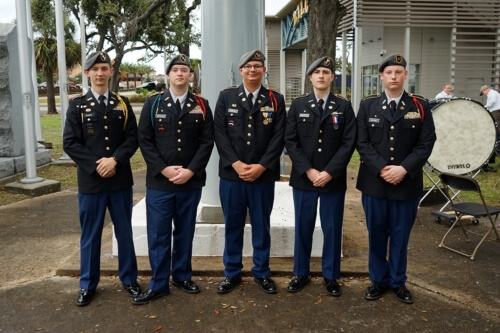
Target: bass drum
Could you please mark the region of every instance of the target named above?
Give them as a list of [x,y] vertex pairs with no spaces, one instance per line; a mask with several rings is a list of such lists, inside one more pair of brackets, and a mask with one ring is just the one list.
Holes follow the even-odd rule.
[[432,110],[432,114],[435,125],[437,139],[428,161],[431,166],[439,171],[455,174],[464,174],[475,171],[482,167],[488,160],[493,152],[496,140],[496,130],[495,123],[491,114],[483,105],[478,102],[468,99],[462,98],[460,99],[451,99],[435,106]]

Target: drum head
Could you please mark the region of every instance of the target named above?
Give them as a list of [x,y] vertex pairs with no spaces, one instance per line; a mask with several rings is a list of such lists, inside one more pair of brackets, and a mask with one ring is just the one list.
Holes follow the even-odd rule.
[[437,170],[454,174],[464,174],[475,171],[483,166],[487,161],[493,152],[495,146],[496,136],[496,131],[495,124],[491,115],[480,103],[466,99],[452,99],[448,101],[438,105],[432,110],[432,113],[435,125],[437,138],[431,155],[428,160],[429,164]]

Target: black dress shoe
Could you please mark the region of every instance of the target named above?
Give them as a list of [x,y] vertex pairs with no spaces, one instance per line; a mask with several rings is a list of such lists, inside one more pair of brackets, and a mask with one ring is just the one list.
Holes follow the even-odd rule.
[[273,294],[277,293],[277,290],[274,281],[268,276],[269,277],[255,278],[254,277],[254,281],[258,284],[260,285],[261,289],[265,292],[269,294]]
[[217,291],[217,293],[221,294],[225,294],[231,292],[235,287],[241,283],[241,277],[234,278],[230,277],[224,277],[224,278],[219,284]]
[[91,303],[92,300],[96,292],[95,289],[81,289],[77,297],[76,304],[78,306],[85,306]]
[[178,282],[173,280],[172,281],[172,285],[183,290],[184,292],[192,294],[198,293],[200,292],[199,288],[196,284],[196,283],[191,280],[187,280]]
[[287,291],[292,293],[297,292],[301,290],[309,283],[311,279],[311,275],[306,275],[308,276],[294,276],[290,281],[287,287]]
[[485,166],[481,169],[485,172],[497,172],[497,170],[492,167],[491,167],[487,165]]
[[389,288],[385,286],[381,286],[376,284],[371,283],[367,288],[364,295],[365,299],[370,300],[376,300],[380,298]]
[[142,305],[147,304],[156,299],[165,296],[169,294],[167,293],[154,291],[148,288],[147,291],[144,292],[139,295],[133,299],[132,303],[135,305]]
[[395,293],[397,299],[402,302],[408,304],[413,304],[413,298],[410,292],[405,286],[400,286],[402,287],[394,288],[393,290]]
[[334,296],[336,297],[341,296],[341,290],[340,286],[336,280],[335,280],[324,278],[324,285],[326,286],[326,290],[329,295]]
[[127,285],[123,284],[123,288],[128,291],[128,296],[133,297],[137,297],[142,292],[141,288],[137,282],[133,282],[135,283],[129,284]]

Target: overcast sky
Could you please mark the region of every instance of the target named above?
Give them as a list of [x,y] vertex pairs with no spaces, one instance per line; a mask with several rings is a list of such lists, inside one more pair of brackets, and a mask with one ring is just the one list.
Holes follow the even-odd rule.
[[[13,23],[16,17],[16,11],[15,0],[0,0],[0,23]],[[265,0],[265,11],[266,15],[274,15],[284,7],[290,0]],[[159,72],[163,72],[163,60],[158,57],[149,63]],[[130,62],[134,62],[144,54],[137,52],[136,53],[127,55],[123,61]],[[201,54],[200,50],[196,47],[190,49],[192,59],[193,58],[200,58]],[[199,8],[197,11],[197,15],[201,15],[201,11]],[[79,35],[75,37],[79,40]],[[17,0],[22,1],[24,0]]]

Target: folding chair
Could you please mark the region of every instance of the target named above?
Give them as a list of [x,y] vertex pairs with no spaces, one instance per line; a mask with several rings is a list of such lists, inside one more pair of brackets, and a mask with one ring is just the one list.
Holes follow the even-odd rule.
[[[444,185],[444,189],[447,196],[450,201],[450,207],[454,212],[457,217],[444,236],[439,246],[464,256],[468,257],[473,261],[477,251],[483,242],[487,239],[489,234],[493,231],[496,235],[496,239],[488,238],[500,242],[500,237],[495,225],[500,213],[500,208],[489,206],[486,204],[479,185],[476,180],[470,177],[451,174],[442,172],[440,177]],[[481,237],[481,239],[471,254],[450,247],[444,244],[446,239],[450,233],[456,226],[460,226],[464,234],[467,241],[470,241],[468,234],[473,234]],[[487,231],[483,234],[465,229],[461,218],[466,215],[470,215],[476,218],[487,217],[491,225],[489,226]],[[481,199],[481,203],[471,202],[453,202],[454,198],[451,192],[452,189],[462,191],[476,192]]]

